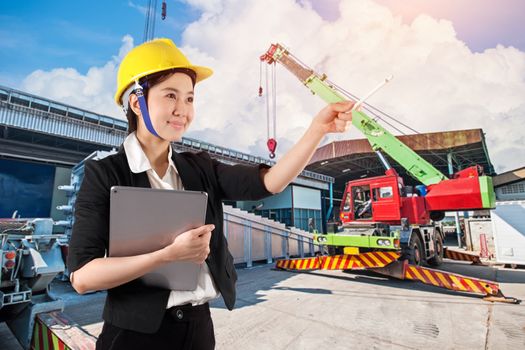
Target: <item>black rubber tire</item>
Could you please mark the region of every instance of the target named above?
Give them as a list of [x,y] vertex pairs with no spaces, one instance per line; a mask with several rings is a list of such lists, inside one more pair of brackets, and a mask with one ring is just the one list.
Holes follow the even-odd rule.
[[328,245],[328,255],[332,256],[336,255],[340,255],[343,254],[343,247],[335,246]]
[[441,221],[445,218],[445,212],[439,211],[433,211],[435,212],[430,212],[430,218],[431,220],[436,222]]
[[444,253],[443,240],[442,236],[438,231],[437,233],[437,237],[435,243],[435,255],[434,257],[429,259],[428,262],[429,265],[435,267],[439,266],[443,263]]
[[404,258],[408,260],[409,264],[419,266],[425,265],[423,246],[421,240],[419,236],[416,232],[413,232],[411,236],[410,241],[404,252]]

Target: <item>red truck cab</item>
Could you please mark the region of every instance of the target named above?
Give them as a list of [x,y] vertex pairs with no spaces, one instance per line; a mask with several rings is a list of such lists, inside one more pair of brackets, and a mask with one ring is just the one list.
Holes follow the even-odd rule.
[[429,223],[428,212],[425,205],[425,199],[410,188],[405,187],[403,180],[393,169],[389,169],[384,176],[362,179],[348,182],[346,186],[340,210],[340,217],[343,225],[354,222],[365,223],[384,223],[398,226],[401,222],[401,218],[407,218],[410,224],[414,224],[425,225]]

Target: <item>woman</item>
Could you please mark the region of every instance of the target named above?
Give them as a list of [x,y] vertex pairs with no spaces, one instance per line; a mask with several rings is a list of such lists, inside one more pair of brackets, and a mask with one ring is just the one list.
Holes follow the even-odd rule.
[[[128,120],[130,133],[117,154],[95,161],[86,161],[84,178],[75,203],[75,222],[69,248],[68,267],[71,272],[71,283],[78,293],[96,290],[107,290],[107,298],[103,313],[104,325],[97,342],[97,349],[167,348],[172,349],[213,349],[215,344],[213,325],[210,315],[208,301],[221,295],[228,309],[233,309],[237,276],[222,229],[223,217],[221,200],[257,200],[283,190],[304,168],[324,135],[330,132],[343,132],[351,118],[352,101],[326,106],[316,117],[303,136],[281,160],[271,168],[264,166],[226,165],[214,160],[206,153],[177,153],[172,151],[170,142],[180,140],[194,119],[194,85],[213,74],[209,68],[192,65],[170,39],[157,39],[138,46],[128,53],[119,67],[116,102],[124,107]],[[205,225],[178,235],[170,245],[152,253],[126,257],[104,257],[108,248],[109,202],[110,188],[115,185],[205,191],[209,194]],[[145,286],[138,278],[161,265],[174,261],[191,261],[201,266],[198,287],[193,291],[173,291]]]

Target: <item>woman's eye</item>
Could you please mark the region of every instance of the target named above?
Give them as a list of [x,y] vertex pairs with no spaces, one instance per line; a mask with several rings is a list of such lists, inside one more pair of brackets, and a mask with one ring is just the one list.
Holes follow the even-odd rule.
[[166,96],[169,98],[171,98],[176,99],[176,95],[172,93],[171,93]]
[[192,97],[188,97],[187,101],[191,103],[195,102],[194,101],[194,98]]

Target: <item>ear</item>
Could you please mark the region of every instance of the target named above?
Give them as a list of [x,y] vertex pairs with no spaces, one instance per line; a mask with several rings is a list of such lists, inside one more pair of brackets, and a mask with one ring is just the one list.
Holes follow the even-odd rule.
[[139,104],[138,97],[134,93],[129,95],[129,105],[130,107],[137,116],[141,116],[140,106]]

